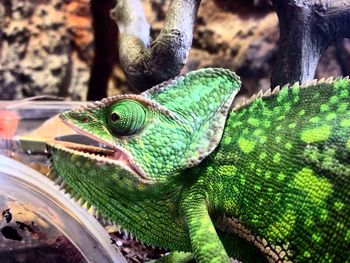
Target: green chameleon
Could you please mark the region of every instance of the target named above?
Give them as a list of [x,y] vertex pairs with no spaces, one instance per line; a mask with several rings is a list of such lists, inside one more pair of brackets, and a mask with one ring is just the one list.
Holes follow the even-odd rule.
[[348,78],[331,79],[316,81],[300,86],[296,84],[258,94],[248,101],[242,103],[231,111],[230,106],[240,86],[240,79],[229,70],[208,68],[192,72],[161,84],[138,95],[123,95],[106,98],[94,104],[63,113],[60,118],[76,131],[103,143],[106,148],[54,141],[49,143],[48,148],[52,155],[53,169],[62,177],[68,191],[78,199],[83,198],[103,215],[121,226],[145,243],[177,251],[160,260],[165,262],[184,262],[194,256],[197,262],[230,262],[230,255],[244,262],[350,262],[350,83]]

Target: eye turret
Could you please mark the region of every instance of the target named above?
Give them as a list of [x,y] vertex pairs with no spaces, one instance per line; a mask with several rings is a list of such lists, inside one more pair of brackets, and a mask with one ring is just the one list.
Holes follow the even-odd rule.
[[107,118],[107,124],[109,129],[116,135],[126,136],[134,134],[138,132],[144,126],[146,119],[146,108],[140,103],[134,100],[128,99],[118,101],[109,107]]

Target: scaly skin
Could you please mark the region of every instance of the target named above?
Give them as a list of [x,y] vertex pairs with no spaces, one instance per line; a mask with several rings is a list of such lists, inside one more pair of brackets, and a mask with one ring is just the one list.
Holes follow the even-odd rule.
[[[350,84],[348,78],[314,84],[302,88],[297,85],[267,94],[233,110],[227,117],[229,106],[238,90],[239,80],[234,74],[222,69],[204,69],[160,85],[139,95],[128,95],[105,99],[93,106],[74,110],[62,115],[62,119],[77,131],[101,141],[113,149],[108,151],[92,149],[79,145],[66,145],[53,141],[49,145],[54,168],[67,184],[70,191],[95,206],[100,213],[116,222],[145,242],[177,251],[192,252],[198,262],[229,262],[229,255],[248,262],[350,262],[350,203],[350,119],[349,102]],[[168,262],[190,258],[188,254],[169,258]],[[91,153],[98,151],[105,154],[101,157]],[[119,153],[112,156],[113,150]]]

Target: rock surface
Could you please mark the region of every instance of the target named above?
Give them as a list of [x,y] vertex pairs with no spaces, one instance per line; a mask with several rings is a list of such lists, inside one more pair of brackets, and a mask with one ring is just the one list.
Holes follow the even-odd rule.
[[78,100],[84,99],[86,95],[86,87],[89,76],[89,69],[93,52],[92,47],[91,22],[87,0],[65,1],[56,0],[44,1],[31,1],[9,0],[4,2],[3,34],[1,40],[0,59],[1,63],[0,74],[0,99],[19,99],[36,95],[49,94],[67,97]]
[[[86,99],[90,70],[93,59],[93,32],[88,0],[59,0],[37,1],[5,0],[0,7],[0,26],[4,26],[0,33],[0,99],[19,99],[36,95],[48,94],[63,96],[75,100],[82,100]],[[194,34],[193,45],[188,61],[182,72],[208,66],[229,68],[235,71],[242,77],[243,87],[240,96],[249,96],[261,89],[268,89],[270,85],[270,75],[276,57],[278,36],[278,19],[268,0],[239,1],[223,0],[202,0],[199,11]],[[316,73],[316,78],[349,74],[350,40],[343,40],[328,49],[322,58]],[[152,34],[154,38],[160,30],[164,19],[169,1],[159,0],[143,0],[144,8],[148,20],[152,26]],[[119,66],[115,65],[108,86],[108,94],[113,95],[128,92],[136,92],[130,88]],[[117,37],[111,34],[110,39]]]

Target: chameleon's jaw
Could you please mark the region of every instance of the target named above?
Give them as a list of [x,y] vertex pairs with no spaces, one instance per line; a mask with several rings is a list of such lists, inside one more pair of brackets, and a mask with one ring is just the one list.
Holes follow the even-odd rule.
[[112,162],[112,164],[118,165],[123,167],[130,171],[134,174],[144,183],[151,183],[152,180],[148,177],[141,167],[137,165],[132,156],[127,150],[121,147],[114,145],[102,140],[98,137],[81,129],[72,123],[61,115],[61,120],[69,127],[78,133],[83,135],[103,145],[107,145],[108,149],[100,147],[93,146],[81,144],[77,144],[74,146],[68,145],[67,149],[78,151],[77,154],[85,153],[91,156],[86,156],[100,161]]
[[90,145],[61,141],[54,140],[48,142],[51,146],[70,153],[72,155],[78,155],[86,157],[100,162],[101,163],[109,163],[113,165],[119,166],[135,175],[135,177],[144,183],[150,183],[151,181],[139,167],[133,164],[129,154],[119,147],[107,148],[99,147]]

